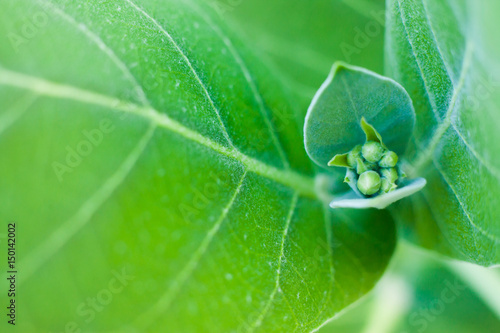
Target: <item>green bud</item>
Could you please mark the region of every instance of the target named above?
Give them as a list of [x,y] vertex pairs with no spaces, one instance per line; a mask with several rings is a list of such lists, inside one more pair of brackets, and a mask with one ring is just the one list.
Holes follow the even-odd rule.
[[381,193],[388,193],[395,190],[397,187],[397,185],[396,185],[387,179],[388,178],[383,177],[382,179],[381,177],[381,187],[380,189]]
[[360,176],[357,183],[357,186],[361,193],[368,196],[376,193],[380,190],[381,186],[381,180],[380,176],[377,172],[373,171],[370,170],[363,173]]
[[356,168],[357,162],[357,158],[361,157],[361,151],[362,147],[361,145],[357,145],[348,153],[347,157],[347,161],[351,168]]
[[398,161],[398,156],[395,152],[391,151],[387,151],[382,157],[380,161],[379,162],[380,167],[385,168],[391,168],[395,167]]
[[379,143],[375,141],[368,141],[363,145],[362,150],[362,154],[365,159],[370,162],[374,163],[378,163],[379,161],[382,157],[385,152],[385,150],[380,143]]
[[398,173],[396,169],[397,168],[384,168],[380,170],[381,176],[385,178],[391,182],[391,183],[395,183],[398,179]]

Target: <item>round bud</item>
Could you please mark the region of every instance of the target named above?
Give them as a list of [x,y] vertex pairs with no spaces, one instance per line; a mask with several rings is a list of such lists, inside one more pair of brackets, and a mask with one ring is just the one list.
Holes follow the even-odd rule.
[[365,172],[361,174],[358,180],[357,185],[358,188],[361,193],[368,196],[376,193],[380,190],[381,184],[381,179],[378,173],[370,170]]
[[356,168],[357,164],[357,158],[361,157],[361,151],[362,147],[361,145],[357,145],[348,153],[347,157],[347,161],[350,167],[352,168]]
[[379,162],[380,167],[387,168],[391,168],[395,167],[398,162],[398,156],[395,152],[391,151],[387,151],[382,157],[380,161]]
[[380,191],[383,193],[388,193],[396,189],[397,187],[394,183],[390,182],[387,178],[383,177],[382,179],[381,177],[381,186]]
[[380,143],[373,141],[368,141],[363,145],[362,150],[362,154],[365,159],[370,162],[377,163],[382,157],[385,152],[385,150]]
[[382,177],[387,179],[389,182],[394,183],[398,180],[398,173],[396,169],[397,168],[384,168],[380,170],[380,172]]

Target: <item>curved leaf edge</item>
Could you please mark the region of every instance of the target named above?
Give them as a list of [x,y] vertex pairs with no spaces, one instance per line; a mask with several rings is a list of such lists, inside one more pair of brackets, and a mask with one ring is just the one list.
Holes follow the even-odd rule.
[[330,204],[330,208],[343,208],[366,209],[372,208],[383,209],[387,208],[390,205],[406,197],[413,195],[423,189],[427,183],[426,179],[422,178],[417,178],[410,181],[404,186],[393,191],[373,198],[367,198],[361,197],[358,193],[350,191],[337,199],[334,199]]
[[[312,155],[307,148],[308,134],[307,129],[309,120],[317,103],[327,88],[333,81],[338,72],[345,70],[350,70],[373,76],[383,81],[391,83],[405,95],[408,100],[411,109],[415,116],[415,111],[412,99],[404,87],[393,79],[382,75],[362,67],[350,65],[342,61],[338,61],[333,64],[329,74],[313,98],[306,114],[303,131],[304,141],[304,146],[307,154],[314,163],[324,169],[330,169],[328,165],[324,165],[312,156]],[[413,117],[413,121],[412,128],[415,128],[416,117]],[[333,156],[337,154],[332,154]]]

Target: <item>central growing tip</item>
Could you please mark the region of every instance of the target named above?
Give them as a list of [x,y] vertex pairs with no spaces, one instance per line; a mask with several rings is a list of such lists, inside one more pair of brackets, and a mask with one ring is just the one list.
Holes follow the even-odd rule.
[[[398,164],[398,154],[385,148],[379,142],[373,141],[368,141],[363,145],[358,145],[351,150],[347,155],[347,160],[349,168],[353,170],[356,176],[357,189],[365,196],[371,196],[379,194],[389,193],[398,187],[398,181],[401,176]],[[349,179],[345,181],[353,181]]]
[[398,188],[400,179],[405,177],[398,163],[399,159],[398,155],[385,146],[379,133],[369,124],[363,118],[361,121],[361,126],[366,135],[366,142],[362,145],[357,145],[348,153],[337,155],[329,162],[329,166],[345,167],[348,169],[345,180],[353,189],[359,191],[364,197],[372,197],[391,192]]

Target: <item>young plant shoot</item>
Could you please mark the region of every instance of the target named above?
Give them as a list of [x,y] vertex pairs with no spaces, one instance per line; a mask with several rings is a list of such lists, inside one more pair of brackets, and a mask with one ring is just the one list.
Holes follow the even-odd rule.
[[[333,68],[331,74],[316,95],[308,111],[305,127],[305,147],[311,159],[324,168],[339,167],[347,169],[344,180],[352,189],[329,203],[332,208],[377,208],[382,209],[399,200],[421,190],[426,184],[425,179],[407,180],[402,165],[404,161],[403,157],[414,128],[415,114],[411,100],[405,90],[397,82],[361,68],[351,66],[338,62]],[[376,128],[385,129],[380,133]]]
[[[366,136],[366,142],[362,145],[356,145],[348,154],[335,155],[327,166],[344,167],[355,172],[353,177],[351,171],[346,176],[346,183],[351,184],[356,184],[356,188],[364,197],[372,197],[388,193],[397,189],[400,178],[401,170],[398,164],[399,156],[394,152],[389,150],[384,144],[379,133],[362,117],[360,125],[362,129],[370,129],[365,132]],[[373,138],[370,133],[377,133]],[[347,162],[347,166],[344,162],[344,158]]]

